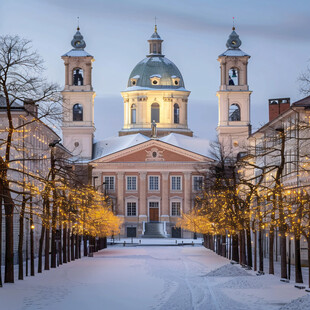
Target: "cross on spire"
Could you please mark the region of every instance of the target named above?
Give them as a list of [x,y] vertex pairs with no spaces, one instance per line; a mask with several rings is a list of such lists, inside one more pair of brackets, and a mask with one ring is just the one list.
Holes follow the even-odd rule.
[[157,17],[155,15],[155,32],[157,32]]
[[235,30],[235,18],[233,16],[233,25],[232,30]]
[[79,17],[77,17],[77,24],[78,22],[77,30],[79,31],[80,30],[79,23]]

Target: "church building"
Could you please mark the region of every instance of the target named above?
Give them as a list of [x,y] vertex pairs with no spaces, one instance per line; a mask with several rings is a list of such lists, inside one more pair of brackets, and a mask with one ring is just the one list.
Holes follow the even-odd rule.
[[[65,66],[65,86],[63,92],[63,114],[62,129],[64,146],[82,161],[88,163],[92,168],[93,186],[108,195],[115,213],[124,220],[120,236],[149,237],[192,237],[192,233],[174,227],[181,214],[189,212],[194,206],[194,199],[201,190],[205,172],[214,161],[209,155],[209,141],[195,137],[188,126],[188,108],[190,91],[186,89],[182,74],[174,63],[163,55],[163,42],[156,29],[148,41],[149,46],[146,57],[135,66],[129,76],[126,89],[121,92],[124,104],[124,124],[116,137],[108,138],[94,143],[95,126],[94,121],[94,104],[95,94],[92,84],[92,66],[95,58],[85,51],[86,44],[78,28],[71,42],[73,49],[62,56]],[[247,83],[247,63],[250,56],[239,49],[241,42],[234,28],[227,42],[227,51],[220,55],[218,59],[221,65],[221,79],[220,88],[217,93],[219,100],[219,121],[217,129],[220,140],[230,147],[233,152],[237,153],[249,134],[250,122],[250,92]]]

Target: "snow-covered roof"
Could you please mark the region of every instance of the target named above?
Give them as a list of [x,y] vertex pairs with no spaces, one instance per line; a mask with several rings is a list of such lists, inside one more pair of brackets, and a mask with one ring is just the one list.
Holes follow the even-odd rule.
[[190,137],[185,135],[173,133],[170,134],[159,139],[161,141],[192,152],[196,153],[200,155],[209,157],[209,150],[210,144],[209,140],[204,139],[196,137]]
[[111,137],[95,143],[93,146],[93,159],[94,159],[106,156],[117,152],[131,147],[149,140],[151,139],[141,134],[132,134],[134,135],[129,135],[118,137]]
[[88,57],[86,56],[94,57],[88,53],[84,50],[73,49],[71,50],[65,54],[61,56],[63,57],[67,56],[72,57]]
[[[139,133],[135,134],[118,137],[111,137],[98,142],[94,143],[93,148],[93,160],[112,154],[145,142],[146,142],[152,139]],[[180,134],[172,133],[168,135],[157,139],[157,140],[183,149],[204,156],[209,157],[209,142],[208,140],[195,137],[191,137]]]
[[227,49],[225,52],[220,55],[219,56],[219,57],[224,56],[251,56],[247,54],[240,49]]

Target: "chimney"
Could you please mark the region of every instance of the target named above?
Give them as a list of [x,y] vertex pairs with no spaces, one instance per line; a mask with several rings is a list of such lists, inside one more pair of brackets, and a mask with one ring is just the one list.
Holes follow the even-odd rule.
[[24,102],[24,107],[26,111],[36,117],[38,117],[38,107],[33,100],[29,99],[26,99]]
[[269,99],[269,122],[273,120],[279,116],[281,114],[286,111],[290,108],[290,98],[278,98],[276,99]]

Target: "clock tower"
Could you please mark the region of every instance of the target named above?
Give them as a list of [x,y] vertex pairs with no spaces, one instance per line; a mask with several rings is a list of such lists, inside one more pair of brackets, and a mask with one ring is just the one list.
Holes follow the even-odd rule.
[[90,159],[92,155],[92,151],[93,137],[95,129],[94,124],[94,103],[95,93],[92,86],[92,65],[94,58],[84,50],[86,44],[80,32],[79,26],[71,42],[73,49],[62,56],[65,67],[65,86],[62,92],[63,102],[62,133],[63,131],[63,145],[75,155],[85,159]]
[[220,90],[217,92],[219,111],[219,117],[217,130],[219,142],[223,145],[226,155],[230,154],[234,156],[246,148],[246,141],[250,133],[251,128],[250,121],[250,98],[251,92],[248,85],[247,67],[250,56],[240,49],[241,43],[239,36],[235,31],[235,27],[233,27],[232,32],[229,37],[226,44],[227,50],[218,57],[218,61],[220,62],[221,78]]

